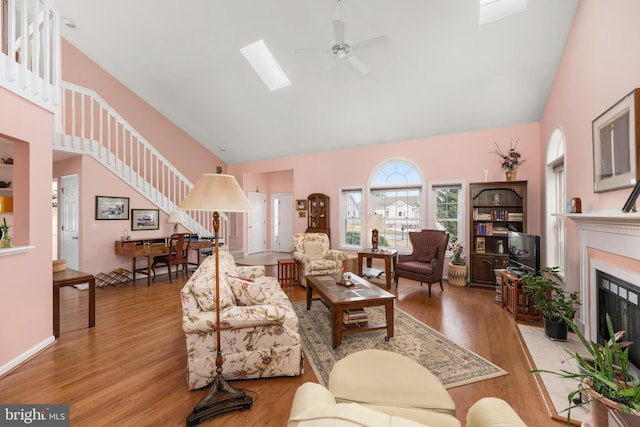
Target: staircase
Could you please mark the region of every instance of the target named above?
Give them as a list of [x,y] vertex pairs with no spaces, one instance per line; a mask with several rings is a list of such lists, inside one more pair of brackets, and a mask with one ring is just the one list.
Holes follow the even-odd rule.
[[[192,183],[94,91],[66,82],[60,82],[60,103],[56,118],[53,149],[61,151],[91,156],[109,170],[164,212],[168,214],[175,210],[193,187]],[[200,236],[213,236],[212,212],[186,211],[182,225],[192,233],[196,233]],[[220,213],[221,221],[220,242],[226,242],[229,232],[229,219],[224,213]]]

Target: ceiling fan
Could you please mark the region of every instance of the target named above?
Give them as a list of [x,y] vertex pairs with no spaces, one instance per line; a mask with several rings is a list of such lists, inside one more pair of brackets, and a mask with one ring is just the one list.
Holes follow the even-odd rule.
[[345,60],[356,70],[363,75],[370,73],[370,68],[355,55],[353,52],[382,45],[389,42],[389,37],[386,35],[382,35],[354,43],[349,42],[345,36],[345,23],[342,19],[332,20],[334,35],[334,40],[328,49],[296,49],[294,53],[329,53],[333,56],[333,60]]

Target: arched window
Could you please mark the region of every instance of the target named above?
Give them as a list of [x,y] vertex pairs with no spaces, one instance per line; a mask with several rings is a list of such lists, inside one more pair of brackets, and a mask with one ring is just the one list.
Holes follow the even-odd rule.
[[561,130],[556,128],[552,133],[549,139],[547,151],[545,180],[546,182],[546,265],[560,267],[560,271],[563,273],[565,269],[565,229],[566,193],[565,170],[565,143],[563,134]]
[[[397,249],[408,249],[410,245],[407,234],[410,230],[417,230],[422,227],[424,215],[423,186],[424,179],[417,166],[407,160],[401,159],[389,159],[378,166],[371,174],[369,182],[369,214],[376,213],[384,216],[384,229],[379,231],[379,246]],[[369,227],[365,228],[370,231]]]

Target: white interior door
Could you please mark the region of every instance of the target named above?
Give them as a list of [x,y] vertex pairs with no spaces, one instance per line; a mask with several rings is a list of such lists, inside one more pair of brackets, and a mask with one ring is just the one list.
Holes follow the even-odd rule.
[[266,225],[266,193],[248,192],[248,198],[255,211],[248,214],[248,241],[247,254],[251,254],[260,252],[264,252],[267,250],[266,239],[267,232]]
[[278,252],[289,252],[292,245],[293,231],[293,193],[277,193],[272,195],[271,210],[272,235],[271,250]]
[[61,191],[59,195],[59,208],[58,212],[60,219],[60,228],[59,232],[60,244],[60,254],[59,258],[66,260],[66,266],[72,269],[79,270],[79,254],[80,250],[79,235],[79,175],[64,176],[61,179]]

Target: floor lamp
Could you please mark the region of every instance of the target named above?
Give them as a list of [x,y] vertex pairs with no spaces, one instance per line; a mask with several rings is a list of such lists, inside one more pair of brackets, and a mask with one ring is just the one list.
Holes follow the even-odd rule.
[[219,212],[249,212],[255,210],[234,177],[230,175],[220,174],[204,174],[177,209],[189,211],[204,211],[213,212],[215,270],[216,326],[216,375],[208,393],[194,408],[187,418],[187,426],[194,426],[207,419],[232,411],[250,409],[254,400],[243,391],[233,389],[224,379],[222,373],[223,358],[220,343],[220,300],[219,277],[219,253],[218,236],[220,224]]

